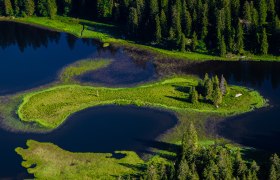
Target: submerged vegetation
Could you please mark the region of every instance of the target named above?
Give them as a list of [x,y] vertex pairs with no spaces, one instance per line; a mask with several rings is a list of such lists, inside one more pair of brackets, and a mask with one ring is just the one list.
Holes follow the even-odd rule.
[[[75,85],[70,85],[58,86],[40,91],[26,94],[23,99],[23,103],[19,107],[17,112],[21,120],[28,122],[36,122],[48,128],[55,128],[65,121],[68,116],[76,112],[89,107],[107,104],[120,104],[125,105],[134,104],[140,106],[145,106],[163,108],[173,110],[189,110],[199,112],[211,112],[226,115],[230,115],[242,113],[264,106],[265,101],[258,92],[244,88],[235,86],[230,86],[230,93],[225,96],[222,104],[217,108],[201,98],[199,103],[193,104],[188,101],[189,91],[192,87],[198,85],[199,79],[191,77],[169,79],[159,82],[132,88],[111,88],[95,87]],[[235,95],[242,92],[243,96],[236,98]]]
[[74,63],[63,68],[59,75],[59,78],[61,82],[66,83],[73,82],[78,76],[86,73],[92,71],[108,66],[110,64],[110,60],[108,59],[84,59],[86,60],[81,60]]

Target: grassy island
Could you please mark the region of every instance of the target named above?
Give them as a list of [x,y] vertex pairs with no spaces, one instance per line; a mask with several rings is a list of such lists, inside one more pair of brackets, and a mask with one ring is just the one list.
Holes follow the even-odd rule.
[[[114,158],[112,154],[108,153],[74,153],[66,151],[60,148],[53,144],[49,143],[40,143],[35,141],[29,140],[27,143],[28,149],[17,148],[16,151],[25,161],[21,164],[26,168],[28,168],[28,172],[34,175],[36,179],[115,179],[121,175],[131,174],[135,174],[139,173],[135,169],[130,167],[139,167],[143,166],[144,162],[136,153],[132,152],[121,151],[115,153],[124,155],[124,157],[120,159]],[[35,163],[37,167],[32,167]]]
[[[36,122],[45,127],[50,128],[56,128],[61,124],[72,114],[83,109],[95,106],[109,104],[113,104],[128,105],[133,104],[139,106],[144,106],[174,110],[187,110],[197,112],[205,112],[216,113],[224,115],[232,115],[247,112],[255,108],[262,107],[265,103],[265,101],[259,93],[242,87],[232,86],[230,88],[230,93],[224,97],[223,103],[217,108],[211,104],[202,101],[197,104],[193,104],[188,101],[189,97],[189,90],[198,84],[199,79],[194,77],[176,77],[158,82],[131,88],[114,88],[96,87],[76,85],[63,85],[31,93],[24,95],[23,102],[18,108],[17,113],[22,121],[31,122]],[[236,98],[235,95],[239,93],[244,95],[240,97]]]

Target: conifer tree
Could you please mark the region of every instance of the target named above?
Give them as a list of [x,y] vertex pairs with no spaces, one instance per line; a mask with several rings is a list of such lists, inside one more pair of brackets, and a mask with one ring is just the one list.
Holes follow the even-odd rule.
[[195,87],[194,86],[191,90],[190,95],[190,100],[192,104],[197,104],[198,102],[198,93]]
[[159,178],[159,177],[156,165],[154,164],[149,164],[147,170],[146,175],[147,173],[147,178],[145,179],[150,180],[158,180]]
[[201,39],[204,40],[208,34],[208,5],[206,2],[203,6],[202,19],[202,24],[201,35]]
[[174,5],[172,7],[172,27],[174,31],[175,35],[178,41],[179,38],[180,40],[181,32],[182,32],[181,21],[180,13],[179,13],[180,11],[178,10],[178,6]]
[[227,51],[225,42],[223,34],[219,40],[218,45],[218,52],[219,50],[218,54],[222,57],[224,57],[226,55]]
[[244,35],[243,28],[240,22],[238,22],[237,35],[236,34],[237,38],[236,47],[238,53],[241,54],[243,53],[244,49]]
[[156,15],[156,19],[155,20],[156,24],[156,28],[155,37],[157,43],[160,43],[162,36],[161,28],[160,19],[158,15]]
[[259,10],[258,8],[259,14],[259,24],[262,25],[266,23],[267,13],[267,7],[266,0],[259,0]]
[[21,4],[22,2],[18,0],[13,0],[14,8],[13,7],[14,11],[14,15],[16,16],[20,16],[21,14]]
[[57,12],[57,7],[56,0],[47,0],[47,4],[48,16],[52,19],[56,16]]
[[177,179],[180,180],[186,180],[188,176],[190,169],[188,164],[186,160],[187,159],[182,159],[179,165]]
[[192,51],[196,51],[198,43],[197,36],[196,32],[194,32],[192,38],[191,47]]
[[267,37],[266,30],[267,29],[263,28],[261,36],[260,45],[261,46],[260,49],[260,53],[264,55],[266,55],[268,52],[268,46],[269,48]]
[[168,31],[167,18],[165,13],[164,10],[161,10],[160,17],[160,21],[161,27],[162,35],[166,37],[168,36]]
[[251,25],[255,27],[257,27],[259,24],[259,14],[257,9],[255,8],[254,3],[252,0],[250,4],[251,6]]
[[186,48],[186,41],[184,33],[182,33],[181,36],[180,40],[181,38],[181,52],[185,52]]
[[269,180],[278,180],[277,177],[278,176],[274,165],[272,165],[270,169],[269,176]]
[[274,180],[275,178],[275,176],[277,180],[279,180],[280,178],[280,159],[277,154],[274,154],[270,159],[271,164],[270,173],[270,180]]
[[47,4],[47,0],[38,0],[37,3],[37,10],[39,14],[38,15],[45,17],[49,16],[48,11]]
[[138,17],[136,8],[132,7],[131,7],[129,11],[128,26],[130,27],[128,28],[129,32],[130,35],[135,37],[137,33],[138,23]]
[[267,3],[267,17],[268,21],[273,22],[275,19],[275,13],[276,15],[275,6],[275,1],[273,0],[268,0]]
[[219,87],[218,87],[214,89],[213,92],[213,103],[217,108],[222,102],[222,93],[220,91]]
[[35,11],[35,7],[34,0],[25,0],[24,3],[24,11],[27,16],[32,16],[33,15]]
[[213,83],[211,79],[208,79],[205,83],[206,97],[207,100],[211,100],[213,92]]
[[3,0],[4,4],[5,15],[8,16],[13,16],[14,15],[13,10],[12,3],[11,5],[11,0]]
[[222,95],[226,95],[228,92],[228,85],[226,80],[223,75],[221,76],[220,87]]
[[250,23],[252,20],[251,14],[252,15],[251,11],[251,7],[249,2],[247,1],[245,1],[243,8],[243,19],[247,21],[247,23]]

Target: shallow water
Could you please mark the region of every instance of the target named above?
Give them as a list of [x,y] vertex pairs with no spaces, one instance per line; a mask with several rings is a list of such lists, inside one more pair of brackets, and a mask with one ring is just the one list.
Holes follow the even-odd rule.
[[[130,58],[122,49],[102,48],[94,40],[84,39],[78,39],[68,34],[54,32],[16,23],[0,22],[0,77],[0,95],[8,94],[25,90],[52,82],[56,79],[57,74],[62,67],[83,58],[108,58],[113,59],[112,64],[105,68],[80,76],[79,80],[86,82],[108,86],[129,86],[156,79],[158,71],[150,60],[141,61]],[[137,108],[131,106],[127,107],[108,106],[88,109],[72,116],[62,127],[51,133],[43,135],[33,134],[17,134],[0,130],[0,141],[2,145],[0,151],[2,163],[0,177],[14,177],[27,172],[20,166],[21,158],[13,152],[15,147],[24,147],[27,139],[33,139],[44,142],[52,142],[69,151],[88,152],[111,152],[115,150],[133,150],[140,152],[147,149],[147,141],[153,140],[176,123],[176,117],[168,113],[149,109]],[[242,144],[251,146],[269,151],[280,151],[280,143],[275,143],[280,137],[280,105],[280,63],[266,62],[246,62],[242,61],[234,62],[210,62],[178,64],[178,69],[171,67],[170,72],[198,74],[202,77],[207,72],[213,75],[224,75],[231,84],[242,85],[256,89],[266,98],[270,100],[271,107],[228,119],[219,124],[218,133],[223,136]]]
[[158,136],[174,126],[177,122],[176,116],[170,113],[146,108],[142,108],[131,106],[104,106],[91,108],[79,112],[70,117],[61,127],[50,133],[44,134],[33,134],[29,133],[17,134],[5,131],[6,130],[0,130],[0,145],[1,143],[0,153],[2,162],[0,166],[0,178],[9,177],[26,177],[26,170],[20,166],[22,160],[20,156],[13,151],[17,147],[25,147],[26,142],[29,138],[41,142],[51,142],[66,150],[74,152],[112,152],[116,150],[128,150],[135,151],[140,154],[147,150],[151,144],[151,141],[155,140]]
[[91,74],[90,73],[82,80],[85,82],[99,83],[108,86],[134,84],[144,82],[155,78],[155,73],[154,66],[148,61],[140,63],[140,64],[128,56],[126,54],[122,49],[115,49],[110,47],[106,48],[102,48],[98,43],[90,39],[78,39],[71,35],[64,33],[60,33],[33,27],[28,25],[10,22],[0,22],[0,77],[0,95],[8,94],[40,86],[54,81],[57,77],[57,73],[65,66],[78,60],[86,58],[106,58],[114,60],[109,67]]

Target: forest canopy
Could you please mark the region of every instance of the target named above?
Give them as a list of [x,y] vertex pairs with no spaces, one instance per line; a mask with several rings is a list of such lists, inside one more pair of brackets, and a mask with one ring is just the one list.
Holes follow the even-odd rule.
[[182,51],[192,51],[216,54],[221,56],[225,56],[229,54],[238,54],[242,55],[247,52],[264,55],[269,54],[280,55],[280,0],[255,0],[251,1],[241,0],[136,0],[82,0],[0,0],[0,16],[40,16],[53,18],[57,15],[68,16],[113,23],[118,25],[124,29],[130,39],[139,40],[169,49],[174,49]]

